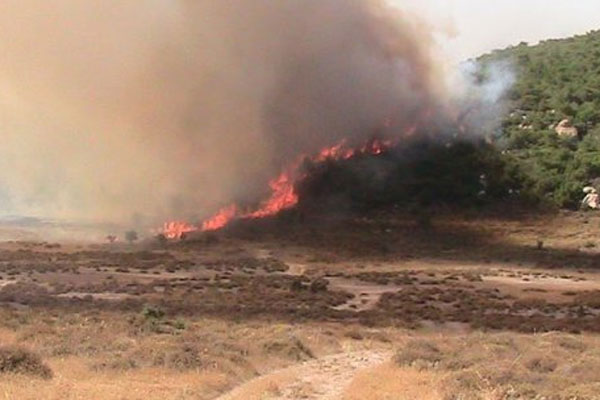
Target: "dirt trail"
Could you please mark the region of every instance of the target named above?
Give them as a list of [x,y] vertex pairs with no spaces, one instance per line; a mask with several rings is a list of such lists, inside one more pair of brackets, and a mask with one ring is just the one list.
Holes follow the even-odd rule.
[[393,285],[384,285],[341,278],[328,278],[330,284],[329,289],[335,291],[342,291],[350,293],[354,295],[354,297],[344,304],[333,308],[338,309],[336,310],[366,311],[374,308],[381,298],[384,293],[393,293],[399,291],[401,287]]
[[360,371],[383,363],[389,360],[392,354],[382,351],[360,351],[356,352],[343,353],[312,360],[277,371],[252,380],[243,385],[220,397],[216,400],[267,400],[292,400],[300,398],[308,400],[336,400],[340,399],[345,389],[356,375]]

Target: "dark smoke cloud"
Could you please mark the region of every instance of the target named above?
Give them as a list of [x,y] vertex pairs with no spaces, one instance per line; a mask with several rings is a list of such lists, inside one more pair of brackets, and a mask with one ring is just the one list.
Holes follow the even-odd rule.
[[439,106],[444,96],[441,74],[437,70],[431,38],[416,17],[394,10],[377,0],[123,0],[5,0],[0,3],[0,116],[2,135],[0,150],[0,205],[4,212],[130,223],[131,219],[155,223],[167,218],[201,218],[228,201],[257,198],[284,163],[302,153],[310,153],[345,138],[357,142],[365,140],[389,120],[393,132],[402,132]]

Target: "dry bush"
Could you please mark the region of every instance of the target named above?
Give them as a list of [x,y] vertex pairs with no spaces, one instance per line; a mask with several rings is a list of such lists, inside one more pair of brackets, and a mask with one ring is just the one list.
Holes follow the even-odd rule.
[[202,348],[204,340],[200,338],[188,338],[180,336],[168,336],[158,335],[140,338],[127,347],[104,354],[90,365],[92,370],[125,371],[143,368],[160,367],[178,371],[200,370],[206,367],[214,354],[215,348],[219,347],[219,343],[215,341],[211,344],[211,354],[208,354],[208,348]]
[[296,361],[305,361],[315,357],[312,350],[308,346],[304,344],[302,340],[295,336],[289,335],[290,336],[273,339],[268,341],[263,344],[263,349],[265,353],[271,356],[276,356],[284,359]]
[[95,312],[91,312],[84,316],[77,314],[65,314],[44,320],[40,315],[19,327],[17,337],[18,342],[33,347],[44,357],[87,356],[93,356],[104,353],[114,353],[120,351],[129,344],[124,339],[128,326],[125,320],[111,319],[105,320]]
[[[480,399],[483,393],[495,393],[493,399],[534,399],[543,398],[561,400],[576,398],[580,400],[595,399],[600,387],[600,353],[596,339],[556,333],[530,336],[507,334],[475,334],[459,337],[443,337],[410,341],[398,351],[394,358],[396,365],[403,367],[410,367],[420,370],[428,369],[442,372],[445,377],[442,386],[446,399]],[[595,346],[589,342],[596,342]]]
[[587,346],[582,339],[572,336],[561,336],[557,338],[556,343],[561,347],[567,350],[572,351],[582,352],[586,350]]
[[321,278],[314,280],[310,285],[310,290],[315,293],[320,292],[327,291],[329,285],[329,281],[323,278]]
[[351,339],[359,341],[360,341],[366,338],[365,337],[363,333],[357,329],[352,329],[346,332],[345,332],[344,336]]
[[399,366],[413,366],[421,369],[435,367],[442,359],[444,355],[437,346],[437,345],[429,341],[419,339],[411,341],[395,355],[394,362]]
[[110,360],[97,362],[91,364],[89,368],[93,371],[106,371],[104,370],[118,371],[122,372],[139,368],[139,365],[135,359],[119,355],[110,358]]
[[533,356],[528,359],[525,363],[525,365],[530,371],[544,374],[545,373],[549,373],[555,371],[558,365],[558,361],[548,356]]
[[10,346],[3,347],[0,347],[0,373],[5,374],[20,374],[33,376],[45,379],[51,379],[53,374],[51,370],[42,360],[40,356],[22,348]]
[[181,371],[192,370],[198,370],[207,366],[201,355],[202,350],[197,345],[186,343],[180,345],[168,350],[158,358],[155,360],[155,364],[165,366],[169,368]]

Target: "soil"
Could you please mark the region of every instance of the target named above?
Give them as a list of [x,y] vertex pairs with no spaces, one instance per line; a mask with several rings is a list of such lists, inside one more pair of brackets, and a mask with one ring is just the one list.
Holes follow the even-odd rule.
[[372,351],[361,351],[337,354],[310,361],[271,373],[252,380],[245,384],[218,398],[217,400],[244,400],[268,398],[274,400],[314,399],[331,400],[339,399],[354,377],[361,371],[385,362],[391,357],[391,353]]

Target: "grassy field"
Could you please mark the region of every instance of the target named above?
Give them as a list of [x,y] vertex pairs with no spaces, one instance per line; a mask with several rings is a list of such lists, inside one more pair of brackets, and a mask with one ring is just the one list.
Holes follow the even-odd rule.
[[507,217],[501,213],[480,215],[433,216],[427,225],[404,215],[388,214],[355,219],[337,218],[296,221],[285,219],[235,226],[226,231],[166,244],[149,240],[134,246],[121,245],[31,242],[8,242],[0,244],[0,398],[7,399],[352,399],[600,399],[600,274],[600,254],[596,237],[600,216],[589,213]]

